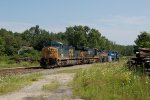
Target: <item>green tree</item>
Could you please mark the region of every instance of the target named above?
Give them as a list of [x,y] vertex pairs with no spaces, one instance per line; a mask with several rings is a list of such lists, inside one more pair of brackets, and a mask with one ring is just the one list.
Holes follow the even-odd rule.
[[4,48],[5,42],[4,40],[1,36],[0,38],[0,56],[6,54],[4,53],[5,51],[5,46]]
[[43,45],[44,43],[49,41],[50,40],[50,36],[49,32],[45,31],[47,30],[40,29],[38,25],[34,26],[36,27],[31,27],[30,29],[23,32],[22,35],[22,39],[26,40],[28,43],[29,44],[31,44],[28,46],[31,46],[35,49],[40,51],[43,47]]
[[13,33],[12,31],[8,31],[5,29],[0,29],[0,55],[13,55],[17,53],[18,48],[20,48],[22,41],[21,35],[18,33]]
[[91,48],[100,48],[100,39],[101,35],[99,31],[94,29],[91,29],[88,35],[88,46]]
[[141,32],[140,36],[139,34],[138,36],[136,40],[135,39],[135,44],[140,47],[146,47],[150,48],[150,33],[145,32]]
[[[74,46],[81,46],[93,48],[96,48],[104,50],[112,50],[120,52],[123,55],[130,55],[132,50],[132,46],[130,47],[116,44],[108,39],[104,36],[102,36],[100,32],[98,30],[89,28],[88,26],[84,26],[78,25],[80,26],[67,27],[65,32],[53,33],[55,32],[49,32],[43,29],[42,29],[37,25],[35,26],[30,28],[21,33],[14,33],[5,29],[0,29],[0,55],[12,55],[17,54],[17,51],[23,46],[32,47],[36,50],[40,51],[43,47],[43,44],[50,41],[55,41],[62,42],[62,43]],[[140,36],[139,34],[139,38],[135,42],[139,45],[143,45],[147,47],[149,46],[149,33],[146,33],[146,37],[145,35]],[[143,40],[145,41],[144,43]],[[144,37],[144,39],[142,38]]]
[[36,36],[32,45],[34,48],[35,49],[41,51],[41,50],[43,47],[45,43],[50,41],[50,37],[49,33],[44,30],[41,30],[41,35],[40,33],[37,37]]
[[89,32],[89,28],[86,26],[82,26],[78,25],[80,26],[68,27],[66,29],[65,36],[67,40],[69,45],[76,46],[87,46],[87,33]]

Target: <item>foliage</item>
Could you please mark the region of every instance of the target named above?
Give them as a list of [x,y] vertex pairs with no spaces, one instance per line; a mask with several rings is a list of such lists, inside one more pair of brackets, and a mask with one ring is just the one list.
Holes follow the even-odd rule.
[[26,45],[24,43],[26,42],[21,38],[20,34],[11,32],[12,31],[8,31],[4,29],[1,29],[0,32],[0,48],[1,46],[0,51],[0,57],[2,55],[6,55],[10,56],[16,54],[18,49],[23,45]]
[[19,63],[16,63],[16,59],[17,59],[20,57],[17,55],[13,56],[0,56],[0,68],[8,68],[12,67],[10,68],[15,67],[26,67],[35,66],[39,66],[39,62],[35,61],[31,63],[32,62],[27,62],[23,61]]
[[91,29],[87,37],[88,37],[87,40],[88,40],[88,44],[90,48],[100,48],[101,46],[100,47],[101,37],[101,33],[98,32],[100,31],[93,29]]
[[133,50],[133,46],[125,46],[116,44],[113,42],[109,40],[104,36],[103,37],[99,31],[95,29],[91,29],[87,26],[82,26],[78,25],[80,26],[75,26],[71,27],[71,26],[66,28],[66,32],[64,33],[68,44],[74,46],[82,46],[92,48],[97,48],[101,50],[112,50],[117,51],[122,55],[126,56],[127,55],[132,55],[133,53],[134,52],[130,50]]
[[[109,40],[104,36],[97,30],[92,28],[92,29],[87,26],[80,26],[82,25],[77,26],[73,26],[67,27],[65,32],[60,32],[56,33],[45,31],[47,30],[41,29],[37,24],[36,26],[26,30],[24,32],[20,33],[9,31],[8,31],[5,29],[0,29],[0,56],[5,56],[5,55],[9,56],[13,56],[17,54],[19,49],[23,47],[24,46],[29,47],[33,47],[35,54],[37,54],[37,51],[40,52],[46,42],[53,41],[58,41],[69,45],[76,46],[82,46],[92,48],[97,48],[103,50],[114,50],[118,51],[121,55],[132,55],[132,52],[129,52],[132,50],[132,46],[128,46],[128,47],[121,45],[116,44],[113,42]],[[31,53],[25,53],[27,54],[22,54],[24,55],[31,56]]]
[[69,45],[76,46],[87,46],[87,34],[89,30],[89,28],[87,27],[79,26],[76,26],[72,27],[67,27],[66,30],[65,35]]
[[49,32],[46,31],[39,28],[40,27],[36,25],[36,27],[32,27],[28,30],[24,31],[21,35],[23,39],[29,42],[30,46],[35,47],[33,48],[40,51],[42,48],[44,43],[49,41],[50,37]]
[[39,60],[41,56],[41,52],[38,51],[33,49],[29,49],[31,50],[26,50],[20,53],[19,58],[22,57],[28,57],[33,60],[35,61]]
[[147,76],[143,76],[141,77],[136,74],[133,73],[126,68],[123,63],[125,62],[116,62],[114,63],[96,64],[95,64],[90,68],[81,70],[79,73],[78,71],[74,79],[73,84],[74,95],[84,99],[87,100],[123,100],[149,100],[150,96],[149,94],[150,90],[150,81],[148,77]]
[[140,36],[139,34],[138,37],[135,41],[136,45],[140,47],[145,47],[150,48],[150,33],[146,32],[141,32]]

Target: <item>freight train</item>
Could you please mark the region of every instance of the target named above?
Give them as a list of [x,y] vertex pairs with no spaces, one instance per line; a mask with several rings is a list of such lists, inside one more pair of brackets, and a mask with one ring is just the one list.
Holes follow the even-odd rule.
[[43,48],[42,51],[42,57],[40,61],[40,63],[41,67],[46,68],[50,68],[54,67],[70,65],[85,64],[100,62],[105,62],[109,60],[108,57],[111,56],[112,60],[115,60],[119,58],[118,53],[119,52],[112,52],[104,51],[106,52],[97,49],[95,48],[76,47],[64,45],[63,43],[59,42],[51,42],[53,41],[46,43]]

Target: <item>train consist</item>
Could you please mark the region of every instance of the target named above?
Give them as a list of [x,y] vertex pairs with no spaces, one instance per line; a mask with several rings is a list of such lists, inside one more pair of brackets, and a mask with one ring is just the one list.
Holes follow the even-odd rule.
[[67,46],[60,42],[52,42],[52,41],[46,44],[45,45],[42,50],[42,57],[40,61],[40,63],[41,67],[46,68],[48,68],[60,66],[72,65],[83,64],[93,63],[100,62],[104,62],[117,60],[119,59],[118,52],[110,51],[101,51],[95,48],[91,48],[77,47]]

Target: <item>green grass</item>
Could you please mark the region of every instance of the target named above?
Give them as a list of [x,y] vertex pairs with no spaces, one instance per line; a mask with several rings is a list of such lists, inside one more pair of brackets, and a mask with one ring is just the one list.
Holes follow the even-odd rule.
[[20,89],[25,86],[30,84],[34,81],[37,81],[40,77],[41,79],[42,74],[38,73],[35,73],[30,75],[24,76],[14,76],[16,75],[10,76],[1,76],[0,79],[0,95],[15,91]]
[[125,62],[121,62],[108,63],[102,64],[94,64],[93,67],[85,69],[83,69],[80,71],[78,71],[74,79],[72,84],[73,88],[73,92],[74,96],[78,96],[86,100],[149,100],[150,98],[150,82],[149,77],[145,76],[140,76],[128,70],[124,65]]
[[0,68],[9,68],[22,67],[28,67],[35,66],[39,66],[39,62],[30,63],[28,62],[15,63],[11,63],[3,62],[1,60],[0,64]]
[[39,62],[36,61],[32,63],[28,62],[24,62],[16,63],[16,60],[14,59],[17,59],[13,56],[0,56],[0,68],[8,68],[21,67],[26,67],[35,66],[39,66]]
[[60,86],[60,83],[56,80],[52,81],[51,83],[44,85],[43,85],[42,89],[46,91],[52,91],[56,89]]

